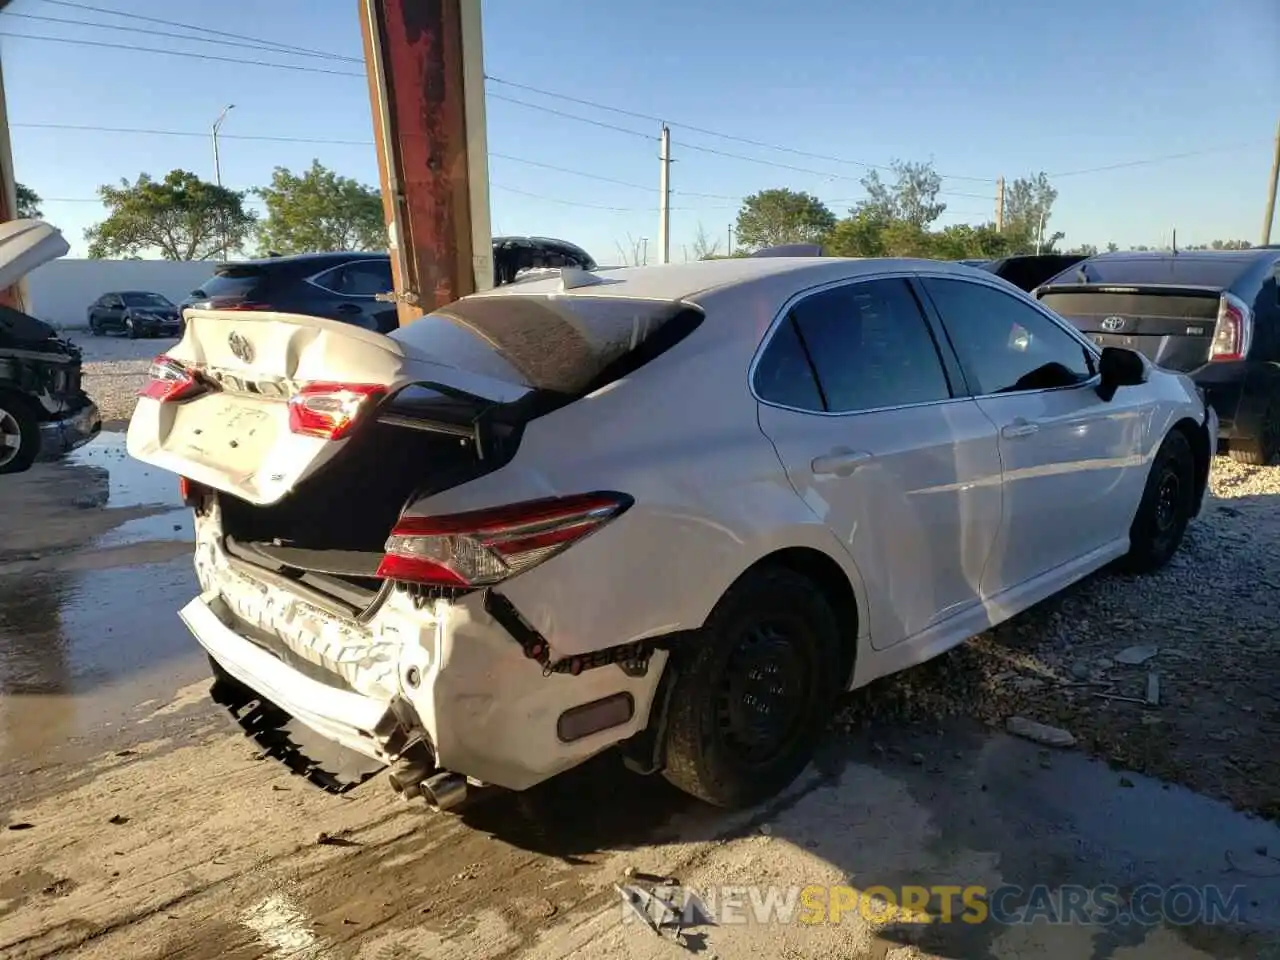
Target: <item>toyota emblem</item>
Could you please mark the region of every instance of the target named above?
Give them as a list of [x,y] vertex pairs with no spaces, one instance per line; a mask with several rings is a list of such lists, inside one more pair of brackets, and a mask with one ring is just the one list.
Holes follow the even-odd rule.
[[228,345],[233,355],[242,362],[246,364],[252,364],[254,357],[254,350],[248,339],[243,335],[237,332],[232,332],[228,337]]
[[1118,316],[1109,316],[1102,320],[1101,327],[1104,331],[1113,332],[1117,332],[1121,330],[1125,327],[1126,321],[1124,317]]

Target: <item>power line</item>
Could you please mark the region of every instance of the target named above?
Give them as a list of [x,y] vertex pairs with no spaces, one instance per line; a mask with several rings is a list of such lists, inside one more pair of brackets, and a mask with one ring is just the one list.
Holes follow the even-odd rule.
[[1126,161],[1105,165],[1050,174],[1045,175],[1051,179],[1102,172],[1119,169],[1153,164],[1188,158],[1251,148],[1270,141],[1265,139],[1231,145],[1225,145],[1206,149]]
[[[139,128],[114,127],[94,125],[68,124],[41,122],[13,122],[8,125],[15,128],[51,129],[56,130],[72,130],[84,132],[99,132],[138,135],[169,136],[207,139],[209,135],[208,131],[185,131]],[[373,141],[324,138],[313,138],[260,135],[230,134],[219,132],[219,140],[255,141],[327,145],[362,146],[373,146]]]
[[263,45],[255,41],[241,41],[220,39],[209,37],[197,37],[179,33],[113,24],[31,14],[9,12],[6,17],[57,24],[126,32],[179,40],[293,55],[313,58],[314,54],[291,51]]
[[17,33],[9,31],[0,31],[0,36],[22,39],[112,49],[171,56],[209,61],[266,67],[295,71],[340,76],[364,78],[366,74],[299,65],[219,56],[211,54],[205,54],[99,41]]
[[[663,123],[690,131],[751,146],[829,162],[848,164],[870,169],[891,171],[893,166],[809,152],[794,148],[751,139],[652,115],[613,106],[492,76],[486,74],[486,80],[505,86],[589,107],[657,123]],[[997,178],[939,174],[945,179],[965,180],[974,182],[995,183]]]
[[314,57],[358,63],[363,63],[363,59],[257,38],[250,37],[240,34],[192,24],[117,10],[69,0],[43,0],[43,2],[54,5],[110,15],[143,22],[147,22],[210,34],[261,45],[265,48]]

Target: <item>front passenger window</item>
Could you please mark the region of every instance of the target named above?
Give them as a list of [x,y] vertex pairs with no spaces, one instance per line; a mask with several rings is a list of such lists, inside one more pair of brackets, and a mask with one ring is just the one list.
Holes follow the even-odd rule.
[[1033,307],[1007,293],[977,282],[922,277],[923,285],[936,306],[976,395],[987,395],[1071,386],[1087,382],[1096,374],[1093,354],[1078,340]]

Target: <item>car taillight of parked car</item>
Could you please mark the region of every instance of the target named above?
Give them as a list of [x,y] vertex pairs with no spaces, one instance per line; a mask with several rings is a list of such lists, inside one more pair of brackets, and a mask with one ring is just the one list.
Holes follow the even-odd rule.
[[199,378],[198,374],[180,362],[166,355],[160,355],[153,360],[148,370],[148,380],[140,392],[140,396],[155,400],[163,403],[184,401],[206,392],[211,387]]
[[600,492],[530,501],[497,508],[443,516],[400,518],[385,546],[385,555],[378,569],[378,577],[429,585],[465,588],[492,585],[527,570],[575,544],[627,510],[634,502],[628,495],[612,492]]
[[1237,361],[1245,359],[1249,351],[1252,338],[1253,324],[1252,310],[1242,301],[1230,294],[1222,294],[1209,359],[1213,361]]

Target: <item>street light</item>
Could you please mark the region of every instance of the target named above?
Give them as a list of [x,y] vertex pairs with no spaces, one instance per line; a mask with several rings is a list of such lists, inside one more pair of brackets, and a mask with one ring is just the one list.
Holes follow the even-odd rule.
[[[234,108],[235,104],[228,104],[223,109],[213,124],[211,129],[215,182],[218,187],[222,187],[218,141],[218,131],[225,120],[229,111]],[[227,257],[228,240],[224,224],[222,240],[222,250],[223,260]]]
[[221,126],[225,120],[229,111],[234,108],[235,104],[228,104],[221,112],[213,124],[211,132],[212,136],[213,159],[214,163],[215,181],[218,186],[222,185],[221,181],[218,142],[218,133]]

